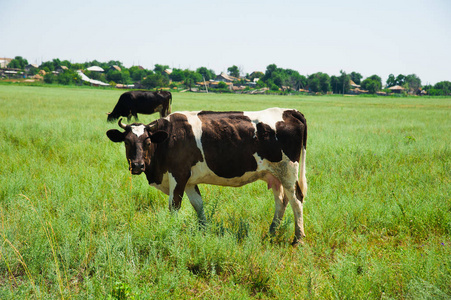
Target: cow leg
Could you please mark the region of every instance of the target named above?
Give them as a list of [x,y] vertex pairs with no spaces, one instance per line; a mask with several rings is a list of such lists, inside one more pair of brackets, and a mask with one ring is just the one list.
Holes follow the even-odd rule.
[[275,211],[273,220],[270,226],[270,230],[269,230],[271,235],[274,235],[276,229],[280,224],[285,212],[287,204],[288,204],[288,200],[286,196],[284,196],[284,190],[282,186],[277,187],[272,187],[272,190],[274,195],[275,207]]
[[293,210],[295,221],[295,234],[294,239],[291,245],[295,245],[299,243],[302,243],[302,238],[304,238],[305,237],[303,220],[303,199],[299,199],[296,197],[296,193],[294,187],[294,186],[290,188],[285,188],[285,195],[288,199]]
[[185,191],[188,197],[198,216],[199,224],[203,227],[206,223],[206,219],[203,206],[203,201],[199,190],[197,185],[190,185],[185,188]]
[[169,174],[169,208],[171,211],[174,210],[178,210],[180,209],[183,196],[186,184],[186,181],[182,180],[176,180],[176,178],[171,174]]

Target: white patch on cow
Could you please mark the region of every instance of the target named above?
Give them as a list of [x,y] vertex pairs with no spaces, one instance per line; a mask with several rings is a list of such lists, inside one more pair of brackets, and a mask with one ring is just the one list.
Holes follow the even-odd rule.
[[134,134],[138,137],[139,137],[143,134],[144,134],[145,129],[145,125],[131,125],[131,129]]
[[199,112],[186,112],[184,113],[183,113],[187,118],[189,124],[191,124],[197,147],[198,147],[201,152],[203,158],[204,156],[204,152],[201,140],[202,134],[202,123],[198,115]]
[[176,180],[172,174],[170,173],[168,174],[169,188],[169,200],[168,198],[169,209],[172,209],[173,199],[174,195],[174,191],[177,184]]
[[276,128],[276,123],[279,121],[283,121],[282,116],[283,112],[288,109],[283,109],[275,107],[276,108],[269,108],[265,110],[261,111],[247,111],[243,112],[245,116],[249,117],[254,127],[256,133],[257,129],[257,124],[259,123],[263,123],[269,125],[275,132]]
[[163,176],[161,184],[151,183],[150,185],[156,188],[167,195],[169,195],[169,179],[168,172],[167,172],[163,174]]

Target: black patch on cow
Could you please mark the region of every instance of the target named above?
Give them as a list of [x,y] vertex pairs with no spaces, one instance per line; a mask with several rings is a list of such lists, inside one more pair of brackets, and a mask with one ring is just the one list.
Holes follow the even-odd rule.
[[279,143],[276,139],[276,134],[274,130],[268,125],[263,123],[257,123],[257,140],[258,146],[257,153],[262,159],[266,159],[272,162],[278,162],[282,160],[282,152]]
[[283,151],[291,161],[295,162],[299,162],[302,147],[305,146],[306,136],[306,122],[304,116],[299,112],[295,110],[287,110],[282,114],[283,121],[276,122],[276,136],[279,143]]
[[209,168],[219,177],[228,178],[240,177],[249,171],[255,171],[258,166],[253,155],[256,151],[256,140],[254,137],[255,130],[250,119],[241,112],[219,112],[201,111],[198,115],[202,123],[202,135],[201,140],[206,162]]
[[152,144],[149,154],[152,157],[150,163],[145,172],[149,183],[161,184],[164,173],[169,172],[173,175],[177,182],[185,184],[189,178],[191,167],[197,163],[203,161],[203,158],[200,150],[197,146],[191,124],[189,124],[186,115],[175,113],[170,115],[169,120],[163,119],[157,120],[148,125],[158,124],[156,130],[160,131],[164,131],[168,133],[168,138],[160,144]]

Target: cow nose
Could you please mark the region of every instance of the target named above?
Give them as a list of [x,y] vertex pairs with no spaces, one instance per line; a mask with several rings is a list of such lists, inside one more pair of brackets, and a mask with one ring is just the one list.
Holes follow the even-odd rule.
[[145,167],[144,163],[139,163],[133,162],[131,165],[131,169],[133,173],[139,173],[143,171],[144,171]]

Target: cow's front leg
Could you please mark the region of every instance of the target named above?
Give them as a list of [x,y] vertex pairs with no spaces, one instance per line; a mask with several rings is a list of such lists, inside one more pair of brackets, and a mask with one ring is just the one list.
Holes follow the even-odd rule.
[[172,210],[178,210],[180,209],[183,196],[186,184],[186,180],[184,180],[178,177],[174,177],[173,174],[169,174],[169,209]]
[[186,186],[185,191],[192,205],[196,211],[200,225],[203,226],[206,224],[206,219],[203,206],[203,201],[199,190],[197,185],[188,185],[190,186]]
[[273,220],[270,227],[270,235],[274,235],[276,229],[279,225],[283,217],[288,203],[288,199],[287,198],[284,194],[284,190],[282,186],[280,185],[272,188],[274,196],[275,206],[275,211]]

